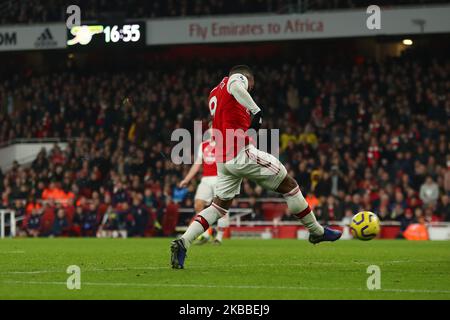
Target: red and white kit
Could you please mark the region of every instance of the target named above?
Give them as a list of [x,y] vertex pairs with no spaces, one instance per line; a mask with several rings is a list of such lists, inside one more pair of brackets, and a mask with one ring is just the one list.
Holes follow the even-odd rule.
[[[216,144],[215,154],[217,169],[217,182],[215,186],[215,196],[222,200],[231,200],[239,193],[243,177],[253,181],[268,190],[278,191],[280,184],[286,179],[287,171],[283,164],[275,157],[258,149],[252,144],[247,132],[252,123],[252,115],[256,115],[255,121],[260,119],[261,110],[253,100],[248,91],[248,80],[243,74],[235,73],[229,77],[225,77],[211,92],[209,98],[209,108],[213,118],[212,137]],[[228,215],[228,205],[224,208],[214,202],[199,213],[180,239],[172,241],[172,264],[174,268],[183,268],[184,259],[183,255],[195,239],[217,221],[221,218]],[[307,202],[304,198],[298,185],[282,195],[286,200],[289,213],[297,217],[310,232],[309,242],[318,243],[322,241],[336,241],[342,233],[328,229],[325,235],[325,229],[318,223]],[[183,259],[181,265],[177,259],[180,253]],[[228,139],[230,134],[233,139]],[[179,250],[184,247],[184,251]]]
[[[218,178],[216,188],[216,196],[223,200],[234,198],[240,191],[241,182],[244,177],[249,179],[269,190],[276,190],[288,173],[283,164],[273,155],[257,149],[252,143],[252,139],[246,133],[251,123],[251,117],[250,110],[237,101],[241,90],[248,91],[248,80],[244,75],[237,73],[223,79],[210,93],[209,102],[210,111],[213,118],[213,137],[216,142],[216,153]],[[219,132],[223,138],[215,138]],[[235,81],[236,85],[231,86]]]
[[215,144],[212,140],[207,140],[202,143],[200,148],[199,148],[196,161],[202,161],[202,173],[203,175],[200,183],[198,187],[194,198],[205,201],[208,205],[212,202],[214,195],[214,189],[217,182],[217,170],[215,154]]

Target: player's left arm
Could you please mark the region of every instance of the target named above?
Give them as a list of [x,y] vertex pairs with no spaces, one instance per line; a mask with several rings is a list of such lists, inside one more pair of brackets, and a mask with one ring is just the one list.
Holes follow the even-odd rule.
[[201,144],[200,147],[196,156],[196,158],[193,165],[192,165],[185,178],[179,183],[179,187],[186,187],[195,175],[199,172],[202,165],[203,153]]
[[252,115],[252,121],[250,127],[256,130],[258,130],[262,123],[262,111],[259,107],[254,101],[248,91],[248,79],[243,75],[238,73],[230,76],[227,86],[228,92],[233,95],[236,100],[243,106],[249,110]]

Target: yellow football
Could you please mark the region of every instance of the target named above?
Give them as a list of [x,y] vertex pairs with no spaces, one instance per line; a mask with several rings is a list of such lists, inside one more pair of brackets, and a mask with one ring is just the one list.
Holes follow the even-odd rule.
[[353,216],[352,221],[350,224],[350,229],[353,236],[358,239],[366,241],[372,239],[377,236],[380,231],[380,224],[379,219],[375,213],[368,211],[362,211]]

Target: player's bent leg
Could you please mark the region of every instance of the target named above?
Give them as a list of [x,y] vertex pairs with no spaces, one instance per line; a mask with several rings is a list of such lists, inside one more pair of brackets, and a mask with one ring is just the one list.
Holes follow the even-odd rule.
[[323,241],[334,241],[340,238],[342,232],[322,227],[317,221],[310,207],[304,198],[296,181],[288,175],[285,167],[275,156],[250,146],[245,151],[245,155],[240,153],[240,157],[244,157],[245,165],[240,168],[242,175],[247,177],[254,181],[266,189],[282,193],[287,202],[289,213],[297,217],[308,230],[310,233],[309,242],[316,243]]
[[230,199],[222,199],[217,196],[216,196],[213,201],[212,205],[214,205],[217,207],[222,208],[222,211],[224,217],[226,213],[227,214],[230,207],[234,198],[234,197]]
[[208,230],[209,226],[213,224],[222,217],[228,214],[228,210],[231,204],[233,199],[223,200],[215,196],[213,203],[208,207],[203,210],[199,213],[183,235],[182,234],[181,238],[186,249],[188,249],[194,240],[202,233]]
[[179,239],[172,241],[171,249],[172,253],[171,258],[172,268],[183,268],[187,250],[195,239],[206,230],[221,217],[226,215],[234,197],[239,193],[242,178],[231,173],[225,168],[222,163],[217,163],[218,176],[215,188],[216,195],[211,205],[204,209],[199,213],[183,235]]
[[207,202],[201,199],[195,199],[194,202],[194,209],[197,214],[203,210],[206,207],[207,203]]
[[286,194],[298,187],[297,181],[288,175],[286,175],[286,176],[282,181],[275,191],[284,195],[285,194]]
[[292,177],[286,176],[276,191],[283,194],[288,206],[288,210],[290,214],[298,218],[302,223],[310,232],[309,241],[314,244],[324,241],[334,241],[339,239],[342,234],[340,231],[334,230],[327,227],[323,228],[317,221],[313,212],[302,194],[298,185]]
[[227,213],[227,209],[223,208],[215,203],[213,202],[210,206],[201,211],[195,218],[186,231],[181,237],[183,241],[187,250],[194,240],[201,234],[208,230],[210,226]]
[[282,194],[285,199],[287,203],[288,209],[289,214],[294,216],[298,218],[302,223],[310,232],[312,234],[319,235],[323,235],[324,231],[323,227],[318,223],[310,207],[307,202],[304,198],[296,181],[290,176],[286,176],[276,191]]
[[203,210],[199,213],[183,235],[178,239],[172,241],[171,246],[171,263],[173,268],[180,269],[184,268],[184,261],[186,257],[186,252],[194,240],[220,218],[228,213],[228,209],[231,204],[232,200],[221,200],[216,197],[211,205]]

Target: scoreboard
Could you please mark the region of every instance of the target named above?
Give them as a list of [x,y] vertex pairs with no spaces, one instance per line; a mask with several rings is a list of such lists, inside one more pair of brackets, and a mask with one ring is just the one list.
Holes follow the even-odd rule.
[[146,39],[145,32],[146,23],[141,21],[142,22],[111,23],[103,24],[104,23],[82,25],[73,27],[68,30],[67,44],[68,48],[79,48],[83,47],[87,48],[128,47],[136,47],[145,46]]

